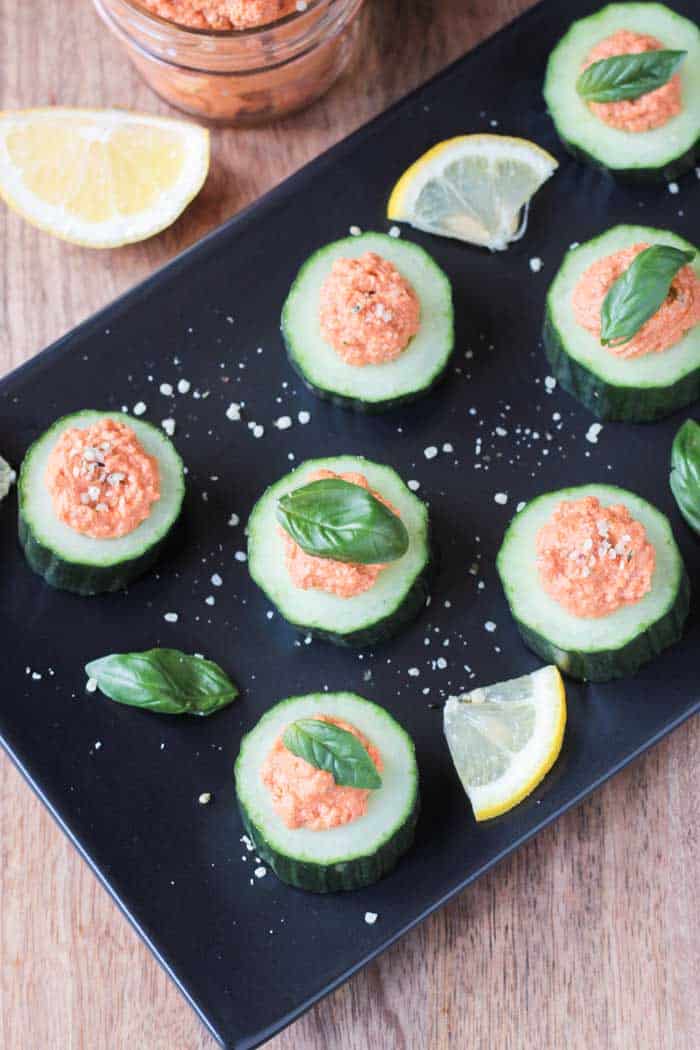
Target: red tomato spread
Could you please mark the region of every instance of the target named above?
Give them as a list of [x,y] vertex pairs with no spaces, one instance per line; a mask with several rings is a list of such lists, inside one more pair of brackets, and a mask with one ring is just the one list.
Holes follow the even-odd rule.
[[574,616],[585,618],[598,618],[614,612],[624,606],[636,603],[650,590],[656,561],[655,550],[648,540],[643,525],[635,520],[623,504],[603,507],[597,498],[589,497],[559,503],[548,522],[540,530],[536,539],[537,561],[540,580],[546,592]]
[[320,291],[319,316],[322,336],[346,363],[357,366],[382,364],[396,359],[406,348],[420,327],[420,302],[413,288],[392,263],[372,251],[355,258],[341,258],[336,260]]
[[[689,330],[700,322],[700,281],[691,266],[687,265],[681,268],[672,281],[667,298],[659,309],[627,343],[604,347],[617,356],[631,358],[665,350],[679,342]],[[640,243],[596,261],[581,276],[572,294],[572,308],[577,323],[599,338],[601,327],[600,315],[603,302],[611,286],[631,264],[636,256],[650,245]]]
[[237,30],[255,28],[274,22],[292,13],[297,10],[296,0],[141,0],[142,5],[154,14],[162,18],[191,28],[221,30]]
[[[286,531],[280,528],[284,546],[286,568],[294,585],[304,590],[315,589],[344,598],[351,598],[372,588],[386,564],[360,564],[343,562],[328,558],[322,558],[305,553]],[[364,475],[354,472],[337,474],[327,470],[318,470],[309,476],[308,482],[339,477],[348,482],[369,489],[368,481]],[[394,507],[377,492],[373,491],[373,495],[387,506],[393,513],[398,514]]]
[[[274,808],[287,827],[294,829],[326,830],[352,822],[365,814],[371,790],[337,785],[331,773],[316,768],[304,759],[294,755],[285,747],[281,733],[266,757],[261,770],[262,782],[271,794]],[[360,731],[346,721],[320,713],[314,717],[321,721],[331,723],[351,733],[359,739],[368,752],[378,772],[382,773],[383,765],[379,752]]]
[[[681,112],[682,106],[680,75],[675,74],[666,84],[637,98],[603,103],[589,102],[590,109],[601,121],[619,130],[630,132],[643,132],[662,126]],[[664,48],[663,44],[655,37],[626,30],[620,30],[601,41],[591,50],[584,64],[584,69],[595,62],[625,54],[635,54]]]
[[130,426],[120,421],[103,418],[86,428],[71,428],[63,432],[49,455],[46,473],[46,483],[52,498],[54,510],[59,519],[75,531],[92,538],[111,539],[128,535],[149,516],[152,504],[160,498],[159,466],[156,458],[146,453]]

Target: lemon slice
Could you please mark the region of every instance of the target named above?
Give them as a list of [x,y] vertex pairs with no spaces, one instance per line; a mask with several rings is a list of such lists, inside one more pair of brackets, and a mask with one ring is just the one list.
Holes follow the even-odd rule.
[[63,239],[89,247],[109,248],[145,239],[170,225],[199,191],[207,175],[209,163],[209,132],[193,123],[114,110],[90,110],[47,108],[0,113],[0,197],[32,224]]
[[456,769],[472,805],[477,822],[507,812],[533,791],[551,768],[560,753],[566,721],[566,696],[561,676],[556,666],[546,666],[529,675],[477,689],[461,696],[448,698],[444,712],[444,731]]
[[490,134],[475,134],[456,137],[439,143],[424,154],[406,170],[394,187],[388,204],[388,218],[393,221],[404,221],[422,230],[501,251],[525,232],[528,202],[559,165],[553,156],[529,140]]

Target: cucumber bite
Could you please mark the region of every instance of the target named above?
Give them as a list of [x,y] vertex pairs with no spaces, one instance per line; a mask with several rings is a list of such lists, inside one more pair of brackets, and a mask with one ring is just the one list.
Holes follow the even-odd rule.
[[86,596],[121,589],[152,566],[180,514],[184,493],[184,464],[169,439],[156,427],[121,413],[86,410],[59,418],[27,451],[18,480],[19,512],[19,539],[30,566],[52,586]]
[[407,487],[394,470],[361,457],[343,456],[307,461],[267,489],[255,506],[248,522],[248,562],[251,576],[286,620],[298,628],[341,645],[369,646],[396,633],[426,605],[430,559],[428,508]]
[[556,664],[564,673],[581,680],[604,681],[632,674],[665,648],[680,639],[688,612],[690,591],[688,578],[667,518],[645,500],[628,491],[614,486],[593,484],[548,493],[533,500],[511,521],[497,558],[497,568],[513,616],[525,643],[546,662]]
[[[700,258],[693,245],[671,232],[647,227],[619,225],[567,253],[547,295],[543,340],[552,372],[563,387],[600,418],[642,422],[660,419],[700,397]],[[623,305],[635,312],[648,305],[647,318],[626,341],[603,344],[603,314],[616,287],[621,289],[621,279],[634,283],[633,265],[642,266],[639,248],[674,249],[679,268],[669,283],[663,259],[655,272],[648,265]],[[667,291],[658,310],[648,316],[657,302],[646,303],[651,283],[655,281],[660,297]],[[621,308],[607,311],[611,316],[621,318]],[[645,315],[637,313],[632,329]]]
[[350,890],[371,884],[387,874],[412,844],[419,809],[418,774],[413,741],[392,716],[381,707],[351,692],[324,692],[288,698],[272,706],[242,741],[235,767],[235,784],[242,820],[259,856],[270,865],[281,880],[298,888],[319,892]]
[[544,85],[544,98],[561,140],[572,153],[619,176],[653,179],[673,179],[693,167],[697,160],[700,141],[700,31],[695,24],[659,3],[611,3],[592,15],[574,22],[550,55]]
[[292,286],[282,311],[281,328],[290,362],[310,389],[318,396],[359,411],[378,412],[424,395],[443,374],[453,351],[454,335],[451,281],[423,248],[383,234],[368,233],[330,243],[313,254],[303,265]]

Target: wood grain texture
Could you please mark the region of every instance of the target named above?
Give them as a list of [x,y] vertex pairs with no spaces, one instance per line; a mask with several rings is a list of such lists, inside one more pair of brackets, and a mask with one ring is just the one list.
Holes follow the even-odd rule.
[[[697,988],[700,923],[696,885],[700,857],[696,815],[700,810],[696,755],[700,749],[700,720],[693,721],[477,884],[267,1046],[272,1050],[467,1050],[698,1050],[700,1003]],[[201,196],[173,228],[151,242],[107,253],[90,253],[52,240],[0,209],[0,373],[16,365],[180,251],[275,183],[530,5],[521,0],[368,0],[367,29],[355,70],[322,103],[283,123],[252,131],[217,131],[214,136],[212,174]],[[211,1050],[215,1044],[6,758],[0,764],[0,1047],[16,1050]],[[85,0],[0,1],[0,105],[5,108],[48,104],[118,105],[151,112],[168,112],[131,71]]]

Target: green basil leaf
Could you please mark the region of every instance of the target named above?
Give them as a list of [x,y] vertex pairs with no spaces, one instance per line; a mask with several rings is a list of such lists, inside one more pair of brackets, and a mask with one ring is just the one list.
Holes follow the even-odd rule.
[[666,50],[660,49],[634,54],[622,54],[592,63],[579,76],[576,85],[578,93],[585,101],[603,103],[635,99],[661,87],[671,79],[686,55],[687,51]]
[[631,264],[611,286],[603,302],[601,310],[601,344],[614,346],[626,343],[635,335],[648,319],[659,310],[667,296],[672,282],[677,272],[694,258],[694,251],[685,251],[666,245],[653,245],[638,254]]
[[402,520],[366,489],[338,478],[313,481],[281,497],[277,507],[277,519],[284,529],[307,554],[340,561],[364,564],[377,564],[397,560],[405,554],[409,545],[409,537]]
[[238,694],[237,688],[218,665],[201,657],[186,654],[178,650],[161,648],[139,653],[112,654],[88,663],[85,667],[86,674],[96,681],[101,692],[114,701],[159,713],[209,716],[232,702]]
[[692,420],[687,420],[681,427],[675,437],[672,448],[670,483],[671,489],[680,510],[690,527],[700,535],[700,424]]
[[377,790],[382,784],[381,778],[367,750],[355,735],[333,724],[312,718],[304,718],[296,721],[287,727],[283,735],[283,742],[286,748],[295,755],[302,758],[318,769],[331,773],[337,785]]

